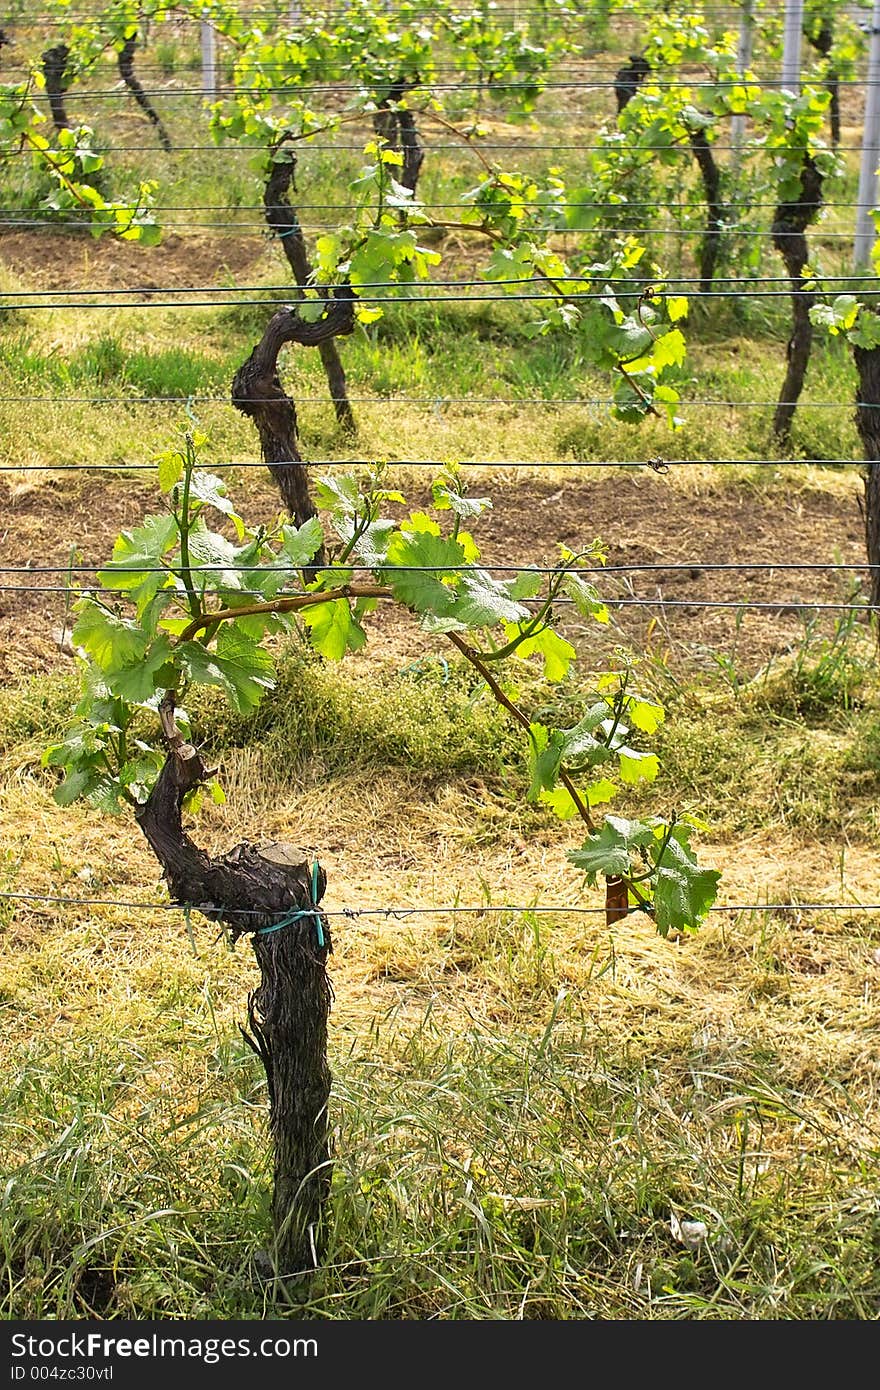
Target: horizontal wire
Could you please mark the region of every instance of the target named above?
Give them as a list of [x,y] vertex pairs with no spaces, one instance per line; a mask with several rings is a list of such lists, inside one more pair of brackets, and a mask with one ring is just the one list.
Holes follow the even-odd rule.
[[[245,20],[266,19],[275,21],[280,25],[279,33],[300,33],[299,25],[313,25],[320,22],[347,20],[352,13],[344,5],[335,9],[313,8],[304,9],[300,19],[293,19],[280,3],[277,7],[245,8],[239,17]],[[493,4],[484,22],[491,24],[504,17],[524,18],[532,16],[564,30],[575,22],[582,23],[585,17],[570,10],[569,15],[552,10],[548,13],[544,6],[537,4]],[[73,24],[94,24],[106,17],[106,8],[88,12],[55,17],[50,14],[35,16],[13,16],[3,22],[6,28],[68,27]],[[155,25],[158,37],[164,37],[163,24],[169,24],[175,29],[205,23],[200,16],[176,13],[162,18],[154,14],[140,15],[140,23],[144,28]],[[688,12],[688,17],[700,20],[715,15],[736,18],[740,12],[738,5],[718,6],[703,6],[698,4]],[[643,13],[634,7],[630,13],[615,13],[614,22],[639,22],[651,17],[650,7]],[[436,7],[413,8],[410,19],[436,18]],[[474,12],[451,11],[457,18],[479,18]],[[227,36],[217,29],[217,37],[224,40]],[[388,18],[395,19],[395,12],[385,11]],[[781,7],[776,13],[782,15]]]
[[[173,71],[169,71],[169,63],[150,56],[149,47],[140,44],[132,54],[136,77],[151,71],[167,78],[188,73],[193,76],[203,70],[199,55],[193,47],[188,58],[176,59]],[[604,55],[607,61],[603,62],[599,54],[581,55],[572,51],[556,54],[544,72],[574,69],[587,78],[593,69],[604,78],[612,65],[623,60],[609,52]],[[462,62],[442,53],[441,49],[446,41],[451,46],[455,38],[451,35],[439,36],[434,34],[435,56],[431,53],[423,67],[424,75],[414,84],[420,89],[430,85],[433,75],[444,73],[461,74],[465,71]],[[318,78],[332,82],[342,65],[338,48],[336,56],[322,57],[313,54],[307,65],[308,71]],[[74,80],[99,71],[96,65],[103,61],[111,65],[117,64],[120,50],[111,46],[112,39],[93,59],[74,69]],[[257,69],[261,74],[299,72],[299,65],[284,57],[273,59],[266,57],[255,60]],[[384,55],[370,48],[370,41],[367,37],[360,57],[349,62],[349,70],[361,72],[367,64],[374,65],[388,61]],[[802,80],[819,83],[823,82],[824,74],[806,65]],[[479,78],[479,69],[487,64],[472,52],[470,70]],[[230,52],[215,65],[229,71],[237,56]],[[694,61],[674,65],[681,68],[711,68],[710,64]],[[366,80],[375,77],[387,80],[387,70],[380,70],[366,72]],[[760,70],[749,66],[749,75],[757,81],[761,80]],[[650,81],[652,74],[663,70],[664,64],[649,71],[643,80]],[[4,29],[14,27],[16,20],[4,21]],[[27,71],[25,62],[13,66],[23,71]],[[278,36],[283,42],[282,31]],[[535,74],[539,82],[541,74]]]
[[[585,55],[571,51],[557,54],[551,59],[553,72],[573,68],[589,73],[591,64],[604,75],[614,63],[624,61],[609,52],[604,53],[605,63],[599,54]],[[167,63],[149,56],[149,48],[142,46],[135,50],[134,57],[138,73],[152,71],[171,77]],[[431,55],[424,69],[426,74],[445,72],[461,73],[463,69],[460,61],[441,55],[440,48],[435,46],[438,57]],[[335,57],[312,57],[308,64],[309,71],[322,75],[329,69],[332,75],[341,69],[339,52]],[[272,60],[268,58],[256,60],[259,71],[265,73],[291,70],[291,59],[282,57]],[[383,55],[369,48],[368,38],[360,62],[378,63],[386,61]],[[196,54],[193,50],[189,59],[178,64],[176,71],[197,71]],[[808,63],[802,80],[822,82],[825,74],[821,70],[813,70],[811,76]],[[115,62],[118,51],[106,47],[97,57],[96,62],[103,58],[111,63]],[[674,66],[688,68],[711,68],[710,64],[694,60]],[[760,71],[750,65],[748,73],[760,81]],[[234,63],[235,55],[230,54],[222,63],[228,68],[231,59]],[[643,80],[650,81],[651,73],[659,71],[662,67],[649,70]],[[420,87],[430,82],[430,76],[426,76],[416,84]],[[440,40],[440,46],[448,39],[451,43],[453,36],[444,35]],[[95,71],[90,62],[85,68],[78,70],[85,72]],[[475,53],[471,59],[479,65],[483,61]],[[812,62],[812,52],[805,55]],[[434,39],[436,45],[439,36],[435,34]]]
[[[564,469],[597,468],[648,469],[655,472],[662,472],[671,467],[706,466],[789,467],[824,466],[865,467],[865,460],[812,458],[771,460],[748,459],[674,460],[550,460],[536,461],[482,460],[458,460],[459,467],[502,468],[560,468]],[[157,465],[153,463],[145,464],[0,464],[0,472],[155,472]],[[275,467],[293,466],[302,461],[272,462],[250,461],[210,462],[209,469],[258,469],[271,471]],[[309,460],[304,462],[308,468],[339,467],[372,467],[376,460],[337,459],[330,460]],[[443,470],[444,461],[384,459],[388,467],[421,467]],[[0,398],[0,404],[17,398]],[[47,398],[23,398],[27,400],[43,400]],[[67,401],[71,399],[59,396],[58,400]],[[174,398],[179,402],[185,398]]]
[[[583,19],[572,4],[560,7],[551,0],[549,8],[544,3],[491,0],[488,18],[504,14],[535,14],[544,19]],[[71,22],[90,22],[103,17],[106,12],[103,7],[92,10],[77,11],[58,20],[47,13],[47,17],[11,19],[9,23],[24,26],[67,24]],[[301,22],[350,17],[350,8],[344,5],[334,7],[300,2]],[[241,17],[248,19],[263,17],[293,23],[290,17],[290,5],[281,0],[275,5],[245,6]],[[734,0],[726,4],[701,4],[697,1],[686,12],[689,18],[717,15],[736,17],[741,13],[739,4]],[[175,27],[203,22],[200,16],[176,12],[163,18],[154,14],[143,16],[143,23],[158,26],[168,23]],[[636,4],[631,4],[628,13],[615,13],[615,22],[653,17],[656,5],[647,5],[643,14]],[[407,5],[414,17],[436,16],[437,6]],[[772,15],[775,9],[768,3],[765,10]],[[780,16],[784,10],[781,4],[775,12]],[[453,9],[452,13],[464,15]]]
[[[550,290],[534,293],[509,293],[423,295],[407,293],[407,281],[398,295],[366,295],[357,290],[357,303],[364,305],[387,304],[398,306],[429,303],[478,303],[545,302],[553,305],[560,299],[569,304],[605,300],[608,296],[600,292],[574,292],[557,296]],[[228,308],[266,306],[274,303],[281,307],[289,307],[283,299],[249,298],[226,300],[207,299],[189,300],[146,300],[118,303],[104,301],[48,303],[44,302],[6,304],[4,295],[0,294],[0,308],[12,312],[102,309],[133,310],[183,308]],[[742,291],[726,290],[692,291],[688,296],[690,301],[729,299],[741,300],[746,297]],[[749,291],[747,297],[751,299],[787,298],[819,293],[819,291],[782,289]],[[864,297],[880,295],[880,278],[877,289],[863,288],[860,292]],[[134,288],[124,292],[133,295],[149,295],[155,292],[145,288]],[[217,288],[206,292],[213,294],[239,293],[234,288],[227,290]],[[283,288],[288,295],[295,294],[296,286],[290,285]],[[89,291],[75,291],[84,295]],[[176,293],[187,293],[186,288]]]
[[[589,227],[567,227],[553,231],[557,236],[630,235],[645,239],[652,237],[731,237],[783,240],[804,235],[795,231],[774,232],[770,229],[755,229],[728,223],[710,230],[702,226],[684,227],[659,226],[646,228],[598,225]],[[268,237],[279,236],[277,229],[268,227],[265,222],[237,222],[177,221],[161,219],[162,230],[206,230],[227,235],[258,234]],[[5,228],[28,229],[82,228],[89,224],[86,216],[76,219],[41,217],[14,219],[0,217],[0,234]],[[817,224],[811,229],[819,241],[839,240],[849,242],[853,240],[854,231],[825,231]],[[304,234],[338,231],[338,223],[301,222],[297,223]],[[836,276],[821,276],[822,280],[850,281],[864,277],[840,275]],[[740,280],[745,284],[760,283],[762,278],[743,275]],[[697,276],[687,283],[698,283]],[[473,227],[474,232],[481,232],[481,227]],[[788,277],[772,277],[781,281]],[[566,280],[580,277],[566,276]],[[712,277],[716,284],[720,277]],[[456,226],[455,231],[465,230]],[[677,276],[676,283],[683,282]]]
[[[458,141],[434,142],[421,134],[420,138],[423,151],[509,150],[524,153],[538,152],[571,153],[613,153],[619,150],[628,155],[657,152],[694,156],[690,144],[635,144],[618,146],[605,144],[538,144],[533,142],[480,140],[472,145],[464,136]],[[101,145],[97,153],[142,152],[166,156],[200,152],[226,156],[232,154],[246,155],[252,158],[259,152],[259,145],[227,144],[176,145],[172,150],[162,150],[154,145]],[[780,156],[795,153],[832,152],[818,142],[807,145],[788,145],[777,150],[758,145],[753,152]],[[314,144],[303,147],[311,151],[330,153],[364,152],[364,143]],[[714,151],[735,151],[743,157],[743,146],[713,142],[710,147]],[[839,145],[835,151],[861,153],[862,145]],[[7,162],[20,156],[16,153],[3,155],[1,159]],[[315,136],[297,136],[298,141],[311,141]]]
[[[500,92],[524,90],[528,93],[577,90],[584,91],[613,90],[618,85],[614,79],[576,78],[544,81],[539,78],[494,79],[489,83],[484,76],[470,80],[463,79],[452,82],[424,81],[415,87],[416,99],[433,91],[475,92],[490,95]],[[324,92],[329,94],[362,93],[365,87],[387,85],[394,80],[385,73],[365,74],[355,82],[329,79],[322,81],[293,81],[259,88],[259,96],[290,96],[292,89],[304,93]],[[653,90],[706,89],[716,91],[753,86],[792,90],[792,83],[783,79],[756,75],[754,79],[739,76],[729,79],[650,79],[647,85]],[[143,89],[146,97],[207,99],[209,94],[204,86],[182,87],[164,87]],[[82,91],[83,100],[129,100],[130,92],[123,84],[110,88]],[[211,100],[232,99],[242,91],[227,81],[217,83],[210,95]],[[838,88],[868,88],[880,85],[876,79],[866,78],[838,79]],[[797,79],[794,85],[821,88],[825,83],[821,76],[806,74]],[[52,98],[41,92],[29,93],[29,101],[49,103]],[[69,101],[76,99],[77,93],[67,88],[63,96]]]
[[[602,595],[599,600],[606,607],[622,608],[629,607],[766,611],[782,614],[801,611],[810,613],[822,611],[880,613],[880,604],[812,602],[781,598],[774,601],[730,600],[669,599],[660,595],[650,598],[624,598]],[[53,593],[85,596],[114,594],[121,597],[129,597],[129,590],[111,587],[79,586],[50,586],[0,585],[0,593]],[[554,607],[578,606],[574,599],[562,598],[554,601]],[[275,596],[282,599],[301,596],[300,591],[282,592]],[[238,589],[228,589],[224,592],[247,596],[250,591]],[[544,601],[539,599],[522,599],[522,604],[537,603]],[[399,571],[409,567],[393,567]]]
[[[347,562],[338,568],[359,573],[396,572],[441,573],[475,573],[481,571],[498,571],[514,574],[527,573],[544,575],[593,573],[606,575],[620,573],[681,571],[756,572],[795,571],[855,571],[880,570],[880,563],[764,562],[707,562],[693,560],[686,562],[638,562],[614,565],[540,566],[528,561],[517,565],[486,562],[482,564],[410,565],[387,564],[371,565]],[[134,564],[129,568],[113,560],[100,564],[84,564],[8,566],[0,565],[0,574],[94,574],[111,569],[114,574],[172,574],[171,567]],[[232,569],[242,573],[298,573],[308,566],[301,564],[268,564],[242,565],[228,564],[190,564],[180,567],[189,573],[224,573]],[[321,567],[332,571],[333,565]]]
[[[320,396],[297,395],[295,404],[325,404],[344,399],[355,404],[384,406],[398,404],[436,409],[455,404],[488,406],[501,405],[530,406],[555,409],[561,407],[609,407],[621,404],[612,398],[576,397],[563,398],[498,396],[494,397],[478,397],[437,395],[418,397],[388,395],[379,397],[351,395],[337,397],[329,394]],[[173,396],[134,397],[116,396],[70,396],[60,395],[0,397],[0,403],[40,402],[53,405],[75,403],[129,405],[152,404],[230,404],[230,396],[201,396],[181,394]],[[751,408],[774,408],[779,405],[798,406],[802,409],[880,410],[880,402],[743,400],[734,401],[711,398],[682,398],[674,403],[677,407],[709,407],[718,409]],[[277,398],[249,398],[249,404],[277,403]]]
[[[705,277],[677,275],[607,276],[594,274],[586,275],[573,272],[552,277],[559,284],[594,284],[598,279],[607,285],[619,286],[621,297],[638,293],[640,287],[654,290],[656,297],[665,293],[670,285],[700,285]],[[209,285],[157,286],[100,289],[100,293],[115,296],[139,294],[266,293],[290,294],[301,288],[291,283],[262,285],[218,286]],[[61,299],[93,293],[87,288],[56,288],[50,289],[0,291],[0,301],[42,296]],[[856,273],[849,274],[810,276],[817,289],[803,293],[819,293],[823,283],[838,283],[880,286],[880,278],[875,273]],[[742,275],[713,277],[713,283],[725,285],[786,284],[791,279],[787,274],[750,276]],[[445,288],[484,287],[488,284],[485,278],[408,281],[426,289]],[[499,286],[536,284],[536,276],[530,275],[489,282]],[[370,281],[366,288],[399,288],[400,281]],[[592,297],[607,300],[607,291]],[[614,230],[607,228],[595,228],[596,233]],[[360,290],[354,289],[355,299],[361,299]]]
[[[698,209],[706,211],[705,200],[690,202],[673,202],[668,198],[662,201],[649,201],[632,199],[580,201],[566,200],[554,201],[553,208],[584,209],[614,209],[621,212],[637,208],[658,208],[677,211]],[[225,204],[153,204],[150,211],[163,212],[223,212],[228,213],[251,212],[265,213],[265,203],[239,203],[233,208]],[[296,199],[294,211],[336,211],[351,212],[351,203],[305,203]],[[419,200],[418,207],[425,209],[451,209],[460,210],[468,205],[461,202],[430,202]],[[858,201],[828,201],[823,198],[821,207],[854,209],[866,206]],[[751,202],[747,204],[748,210],[773,210],[779,205],[777,200],[769,203]],[[528,208],[544,208],[546,204],[533,200],[518,200],[519,205]],[[24,210],[20,208],[0,207],[0,217],[13,216]]]
[[[483,95],[512,86],[540,90],[565,89],[572,85],[611,89],[619,87],[616,64],[628,65],[618,55],[584,55],[559,53],[541,70],[499,75],[475,54],[456,60],[435,47],[403,95],[419,97],[438,84],[449,90],[474,90]],[[301,81],[304,88],[359,89],[369,85],[386,86],[396,81],[395,62],[370,48],[368,40],[360,55],[351,58],[343,75],[340,53],[324,59],[313,55],[304,67],[289,58],[258,58],[251,67],[252,54],[227,53],[215,63],[215,87],[235,91],[239,77],[276,75],[276,84],[256,91],[275,93]],[[713,71],[711,63],[694,60],[669,64],[660,62],[636,81],[636,87],[714,87],[782,85],[778,67],[749,67],[746,73],[704,78],[699,73]],[[134,78],[155,77],[155,93],[205,94],[209,90],[200,53],[171,60],[174,65],[149,57],[149,49],[141,46],[132,53]],[[108,45],[81,66],[75,55],[73,66],[64,73],[70,82],[61,95],[66,97],[75,90],[87,98],[93,94],[131,95],[131,90],[118,69],[119,50]],[[8,43],[8,74],[17,83],[28,81],[40,57],[30,43],[16,62],[13,43]],[[796,82],[819,89],[825,88],[833,76],[809,53]],[[842,86],[862,87],[873,81],[865,53],[864,75],[839,80]],[[694,73],[692,80],[685,76],[662,77],[662,72]],[[85,84],[92,80],[104,82],[91,90]],[[190,85],[181,88],[172,84],[186,80]],[[3,21],[7,34],[14,21]],[[246,58],[247,65],[241,68],[238,57]],[[111,78],[108,67],[115,68],[117,76]]]
[[[158,98],[179,94],[191,98],[197,94],[207,101],[216,99],[206,87],[184,89],[162,84],[163,80],[170,84],[183,78],[186,72],[183,66],[169,73],[164,67],[136,63],[134,73],[135,79],[147,84]],[[573,115],[570,109],[541,104],[540,109],[518,110],[514,101],[514,110],[509,116],[510,123],[544,121],[549,117],[560,121]],[[449,75],[462,72],[461,65],[435,65],[437,80],[426,77],[417,85],[420,98],[430,95],[432,89],[456,90],[456,85],[449,80]],[[607,72],[613,67],[610,62],[593,77],[587,77],[583,83],[587,93],[614,90],[618,84],[607,80]],[[382,95],[377,89],[390,87],[392,79],[384,74],[366,74],[361,81],[357,91],[364,94]],[[286,65],[271,65],[276,85],[269,90],[277,93],[280,83],[289,94],[299,86],[294,73],[285,81]],[[86,86],[67,87],[62,94],[63,101],[74,100],[79,105],[87,102],[91,94]],[[829,79],[818,74],[805,72],[798,83],[820,91],[827,89]],[[725,86],[725,83],[660,81],[661,89]],[[33,69],[22,64],[7,70],[7,81],[26,82]],[[116,95],[122,100],[132,100],[133,93],[121,78],[107,92],[107,96]],[[743,80],[742,85],[776,89],[780,84],[773,78],[756,76],[754,81]],[[545,92],[554,90],[554,83],[547,85],[538,77],[529,87],[530,94],[539,99]],[[321,91],[335,91],[332,78],[316,72],[308,85],[321,84]],[[482,96],[494,100],[498,91],[504,89],[496,80],[484,81]],[[230,100],[243,89],[227,81],[223,85],[226,98]],[[743,113],[725,111],[717,116],[718,123],[730,120]],[[559,71],[578,71],[578,64],[562,62],[555,67]],[[867,78],[850,85],[869,88],[874,84]],[[491,118],[492,111],[484,106],[473,113]],[[373,112],[362,113],[369,120]],[[109,81],[109,74],[103,73],[102,77]],[[562,86],[577,85],[565,81]],[[77,77],[73,80],[78,84],[83,80]],[[479,100],[479,79],[476,85]]]
[[[398,918],[412,916],[498,913],[504,912],[578,915],[606,914],[605,905],[593,907],[544,904],[509,904],[470,906],[452,905],[437,907],[375,906],[365,908],[320,909],[323,916],[353,919],[365,916],[392,916]],[[238,916],[270,916],[259,909],[224,908],[220,905],[184,905],[165,902],[149,902],[130,900],[81,898],[30,892],[1,891],[0,900],[40,902],[69,906],[106,907],[166,911],[196,911],[233,912]],[[707,910],[714,913],[751,911],[764,912],[820,911],[871,912],[880,911],[880,904],[844,903],[785,903],[749,903],[715,904]],[[628,916],[643,909],[631,906],[627,911]]]

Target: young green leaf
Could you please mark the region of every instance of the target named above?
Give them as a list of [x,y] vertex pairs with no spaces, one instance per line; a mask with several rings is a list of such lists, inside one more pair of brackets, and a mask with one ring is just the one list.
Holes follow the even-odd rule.
[[715,900],[720,875],[716,870],[701,869],[687,846],[683,844],[673,835],[668,841],[660,859],[654,892],[655,920],[658,931],[665,937],[670,930],[695,931],[704,919]]

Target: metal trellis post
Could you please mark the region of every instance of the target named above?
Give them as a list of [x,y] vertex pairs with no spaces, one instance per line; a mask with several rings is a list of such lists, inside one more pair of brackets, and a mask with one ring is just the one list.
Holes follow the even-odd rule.
[[783,57],[781,77],[782,88],[797,94],[800,86],[801,56],[801,46],[804,0],[786,0],[784,18]]
[[868,266],[875,239],[875,227],[871,212],[878,202],[878,187],[877,170],[880,163],[880,0],[875,0],[873,9],[869,53],[863,138],[856,213],[856,229],[854,245],[854,267],[861,268]]
[[216,45],[216,34],[212,25],[202,22],[200,26],[201,59],[202,65],[202,84],[205,97],[211,100],[215,100],[217,95]]
[[[737,53],[737,71],[741,75],[749,68],[751,61],[755,19],[754,14],[754,0],[742,0],[742,10]],[[736,114],[731,121],[731,145],[737,151],[744,141],[746,118],[744,114]]]

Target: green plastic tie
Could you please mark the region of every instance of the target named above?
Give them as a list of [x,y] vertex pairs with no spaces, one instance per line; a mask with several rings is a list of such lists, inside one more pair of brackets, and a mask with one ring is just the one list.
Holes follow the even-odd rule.
[[312,867],[311,892],[312,907],[308,909],[298,909],[286,915],[279,921],[269,926],[258,929],[255,935],[264,936],[279,931],[305,918],[314,918],[317,942],[320,949],[326,945],[320,913],[316,910],[318,903],[318,888],[320,868],[319,862],[315,860]]

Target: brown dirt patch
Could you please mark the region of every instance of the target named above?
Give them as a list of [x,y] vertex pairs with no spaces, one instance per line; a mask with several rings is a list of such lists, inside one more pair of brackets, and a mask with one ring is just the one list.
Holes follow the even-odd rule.
[[268,246],[260,236],[166,235],[158,246],[147,248],[109,238],[97,240],[88,235],[76,236],[64,231],[47,229],[42,231],[0,232],[0,262],[30,287],[47,290],[81,288],[85,294],[106,288],[153,291],[162,286],[212,286],[226,275],[254,274]]
[[[603,595],[680,601],[688,605],[615,608],[606,646],[625,640],[639,651],[649,645],[682,672],[715,665],[711,653],[736,649],[741,668],[754,672],[773,655],[789,649],[803,637],[805,615],[790,604],[842,602],[856,574],[838,571],[713,571],[702,567],[709,563],[864,563],[863,528],[854,497],[836,497],[820,491],[775,489],[765,493],[729,481],[699,495],[682,493],[661,477],[573,478],[565,484],[528,476],[491,489],[496,503],[477,528],[484,561],[501,565],[554,564],[560,540],[574,550],[601,536],[611,565],[688,564],[677,572],[627,572],[597,576]],[[136,525],[160,503],[154,488],[143,480],[102,475],[85,482],[79,475],[55,478],[36,488],[16,492],[13,484],[0,483],[5,528],[0,533],[0,562],[4,566],[57,566],[66,571],[76,546],[77,564],[97,566],[107,560],[118,531]],[[0,591],[0,679],[8,680],[65,666],[69,659],[59,651],[57,635],[67,606],[66,594],[40,591],[66,584],[66,574],[6,574],[1,582],[22,586],[22,592]],[[279,500],[268,476],[253,474],[235,490],[250,520],[272,522]],[[421,645],[409,617],[386,610],[372,619],[383,635],[384,654]],[[773,604],[772,609],[747,611],[738,621],[736,609],[699,608],[698,602],[747,600]],[[829,628],[839,614],[823,614]],[[413,489],[412,503],[428,502]],[[570,610],[562,612],[563,624],[573,620]]]

